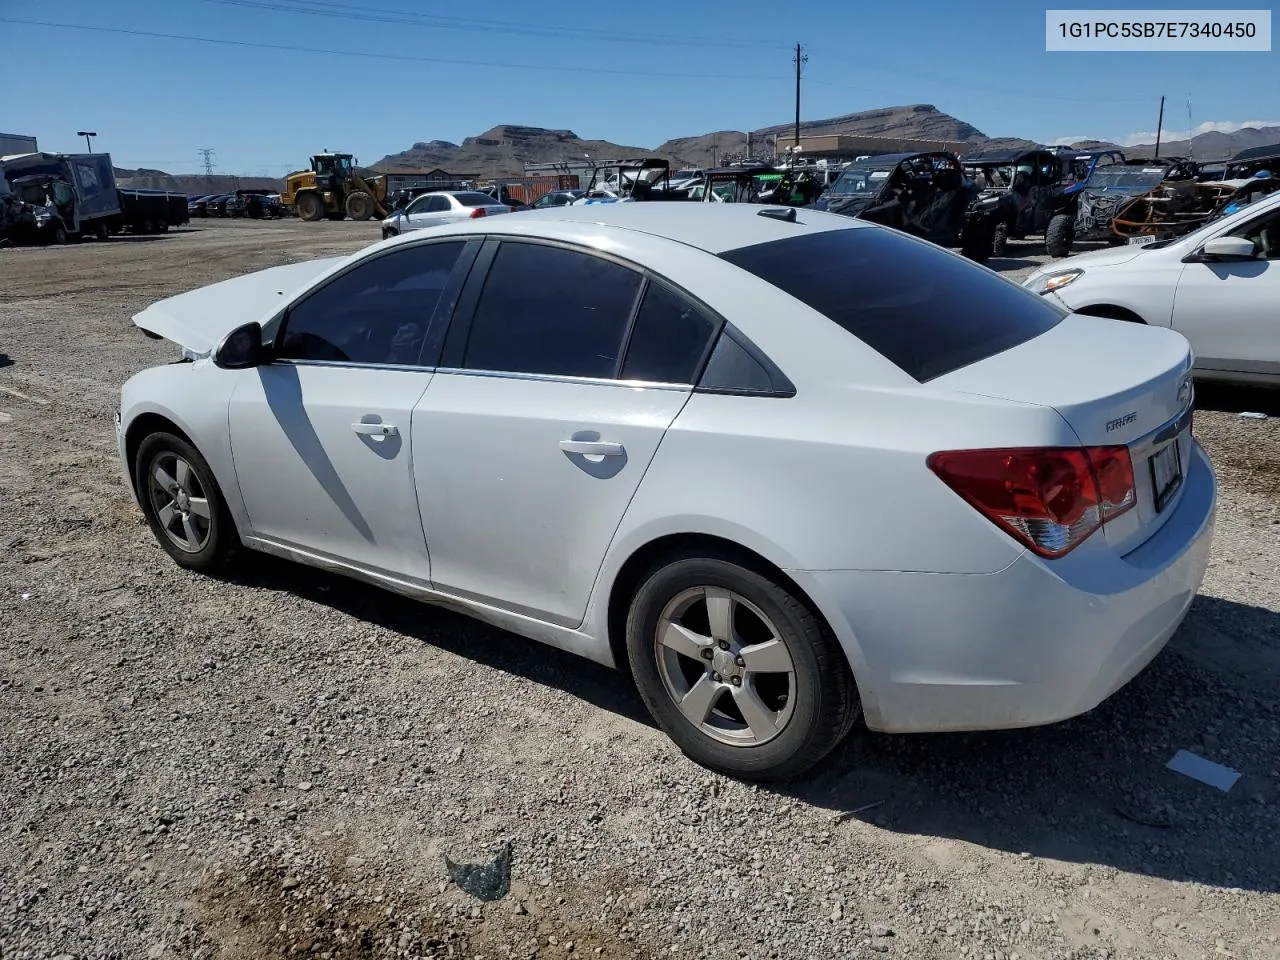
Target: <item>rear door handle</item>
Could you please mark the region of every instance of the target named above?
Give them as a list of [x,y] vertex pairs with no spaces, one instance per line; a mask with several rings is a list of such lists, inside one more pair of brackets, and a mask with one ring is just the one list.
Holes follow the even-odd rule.
[[357,434],[375,436],[393,436],[398,435],[398,427],[392,424],[356,422],[351,424],[351,429]]
[[562,440],[559,444],[560,450],[571,454],[603,456],[621,456],[625,452],[622,444],[615,442],[575,440]]

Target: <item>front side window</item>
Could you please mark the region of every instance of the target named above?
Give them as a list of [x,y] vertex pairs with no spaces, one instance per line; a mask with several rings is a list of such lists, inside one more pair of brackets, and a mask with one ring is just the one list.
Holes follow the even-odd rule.
[[465,369],[582,377],[609,378],[615,375],[624,338],[643,277],[638,272],[598,256],[547,245],[507,241],[499,247],[474,313],[462,364]]
[[1268,214],[1254,219],[1232,231],[1229,235],[1253,241],[1258,256],[1270,260],[1280,259],[1280,210],[1273,210]]
[[418,365],[430,318],[464,245],[463,241],[420,245],[401,249],[365,262],[328,283],[289,310],[276,356],[282,359],[406,365]]

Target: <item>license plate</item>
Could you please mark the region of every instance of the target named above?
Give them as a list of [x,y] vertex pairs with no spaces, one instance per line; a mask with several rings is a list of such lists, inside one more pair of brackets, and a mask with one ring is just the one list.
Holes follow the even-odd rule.
[[1155,508],[1157,513],[1162,511],[1181,485],[1183,479],[1178,440],[1174,440],[1151,457],[1149,461],[1155,498]]
[[1130,237],[1127,241],[1127,245],[1143,245],[1151,243],[1155,241],[1156,237],[1152,235]]

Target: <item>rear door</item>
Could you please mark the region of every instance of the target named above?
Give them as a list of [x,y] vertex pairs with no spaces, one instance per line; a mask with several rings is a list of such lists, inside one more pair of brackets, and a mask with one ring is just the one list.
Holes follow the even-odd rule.
[[589,250],[538,242],[492,240],[474,268],[434,379],[413,415],[414,473],[436,588],[567,626],[580,624],[597,573],[611,539],[664,434],[689,397],[717,322],[677,292],[632,267]]
[[1171,324],[1190,341],[1195,352],[1197,369],[1280,379],[1280,209],[1273,208],[1223,235],[1247,238],[1253,242],[1259,258],[1253,261],[1187,262],[1178,281]]

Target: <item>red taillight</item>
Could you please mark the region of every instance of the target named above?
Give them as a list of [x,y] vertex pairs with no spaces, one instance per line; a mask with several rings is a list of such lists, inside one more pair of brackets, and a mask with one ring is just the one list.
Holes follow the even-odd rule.
[[470,218],[475,219],[475,218],[484,217],[486,214],[485,208],[481,207],[474,207],[470,216]]
[[1066,555],[1105,523],[1135,506],[1136,494],[1131,457],[1126,447],[988,449],[941,452],[929,456],[927,464],[946,484],[998,526],[1041,556],[1053,558]]

